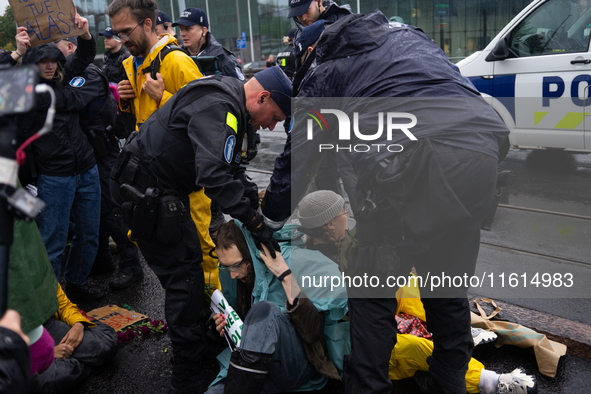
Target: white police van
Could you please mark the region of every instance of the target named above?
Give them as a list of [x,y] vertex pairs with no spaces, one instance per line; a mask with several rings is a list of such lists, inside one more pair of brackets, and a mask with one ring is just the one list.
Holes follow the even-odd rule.
[[457,64],[464,76],[468,77],[499,114],[511,131],[510,144],[515,147],[530,149],[561,149],[577,152],[591,152],[591,100],[589,92],[591,81],[591,54],[589,50],[591,31],[591,0],[534,0],[502,30],[484,50],[475,53]]

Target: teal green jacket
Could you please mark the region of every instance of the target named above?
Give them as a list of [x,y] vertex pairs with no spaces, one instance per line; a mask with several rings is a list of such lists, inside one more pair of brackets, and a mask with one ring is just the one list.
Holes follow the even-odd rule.
[[[325,312],[325,322],[324,337],[327,346],[329,359],[333,362],[338,371],[342,376],[343,362],[343,357],[350,352],[349,327],[347,322],[339,322],[347,312],[347,295],[345,287],[330,289],[330,281],[327,288],[323,286],[317,286],[325,276],[341,276],[338,266],[332,261],[319,252],[304,249],[304,243],[299,239],[293,239],[298,227],[289,225],[274,233],[274,238],[279,241],[281,248],[281,254],[295,277],[300,287],[319,312]],[[273,303],[289,316],[286,310],[286,295],[281,283],[268,269],[260,257],[253,239],[249,232],[245,230],[239,221],[235,221],[244,233],[252,257],[255,276],[255,280],[253,292],[253,304],[262,301],[268,301]],[[236,281],[231,278],[229,272],[220,271],[220,279],[223,294],[233,308],[237,309],[237,294]],[[220,372],[212,385],[226,377],[231,353],[229,347],[219,355]],[[316,381],[312,381],[295,391],[308,391],[320,389],[326,384],[327,378],[323,376]]]

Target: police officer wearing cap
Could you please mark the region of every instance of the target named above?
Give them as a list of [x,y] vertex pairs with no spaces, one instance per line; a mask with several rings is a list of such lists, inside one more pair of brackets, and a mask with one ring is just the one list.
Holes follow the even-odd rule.
[[222,46],[209,31],[209,22],[206,14],[202,9],[190,7],[184,10],[181,14],[179,19],[172,24],[173,27],[180,26],[181,31],[180,36],[183,43],[182,47],[186,49],[191,56],[205,57],[212,56],[217,57],[216,64],[216,68],[222,75],[229,76],[244,80],[244,77],[241,72],[236,58],[233,53]]
[[291,0],[288,18],[292,18],[298,27],[299,30],[296,34],[294,41],[297,41],[297,37],[305,27],[309,26],[315,22],[322,19],[330,23],[334,22],[340,18],[348,15],[352,13],[350,6],[346,5],[340,6],[331,0]]
[[[241,159],[240,148],[249,123],[257,130],[261,127],[273,130],[277,122],[283,121],[291,109],[291,82],[278,66],[262,71],[245,84],[237,79],[218,75],[196,80],[183,87],[144,123],[141,129],[123,149],[113,170],[111,192],[122,201],[131,225],[131,237],[136,240],[149,265],[159,278],[166,290],[165,312],[175,356],[182,352],[184,358],[183,367],[192,374],[191,379],[175,389],[190,392],[203,392],[209,383],[204,381],[201,372],[200,360],[204,350],[205,334],[199,322],[204,292],[204,274],[201,266],[202,256],[198,234],[191,218],[188,194],[203,188],[206,195],[221,206],[223,212],[243,222],[257,241],[268,246],[274,256],[274,243],[271,229],[266,226],[257,210],[259,203],[256,185],[248,181],[240,164]],[[177,372],[173,369],[173,382]]]
[[122,44],[119,38],[115,34],[111,26],[108,26],[105,30],[99,33],[99,35],[104,37],[104,46],[107,51],[104,55],[101,69],[103,73],[107,78],[109,82],[118,83],[122,80],[127,78],[122,63],[130,54]]
[[163,34],[169,34],[174,37],[176,37],[175,31],[174,31],[170,17],[166,13],[161,10],[158,10],[158,13],[155,30],[157,35],[159,36]]

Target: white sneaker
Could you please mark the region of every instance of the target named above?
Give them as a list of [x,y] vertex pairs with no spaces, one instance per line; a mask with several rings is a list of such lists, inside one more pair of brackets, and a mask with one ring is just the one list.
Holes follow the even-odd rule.
[[471,331],[474,342],[475,347],[479,345],[485,344],[492,343],[496,341],[498,337],[496,333],[479,328],[471,327]]
[[510,373],[500,375],[497,391],[498,394],[537,394],[538,392],[535,376],[525,374],[525,372],[522,368],[518,368]]

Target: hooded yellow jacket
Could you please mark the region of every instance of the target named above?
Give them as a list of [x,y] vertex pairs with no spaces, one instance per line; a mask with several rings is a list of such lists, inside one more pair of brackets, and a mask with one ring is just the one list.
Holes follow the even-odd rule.
[[[149,67],[167,44],[172,44],[177,45],[177,41],[172,35],[164,34],[152,48],[143,63],[134,71],[134,57],[131,56],[123,61],[123,66],[136,96],[127,106],[121,106],[122,110],[131,112],[135,114],[138,124],[145,122],[150,115],[157,109],[157,102],[148,95],[142,88],[142,86],[146,80],[146,74],[142,71],[146,68]],[[172,51],[163,59],[160,65],[159,71],[162,76],[165,86],[165,90],[161,100],[160,105],[164,104],[167,100],[183,86],[188,83],[203,76],[199,69],[192,59],[181,51]]]

